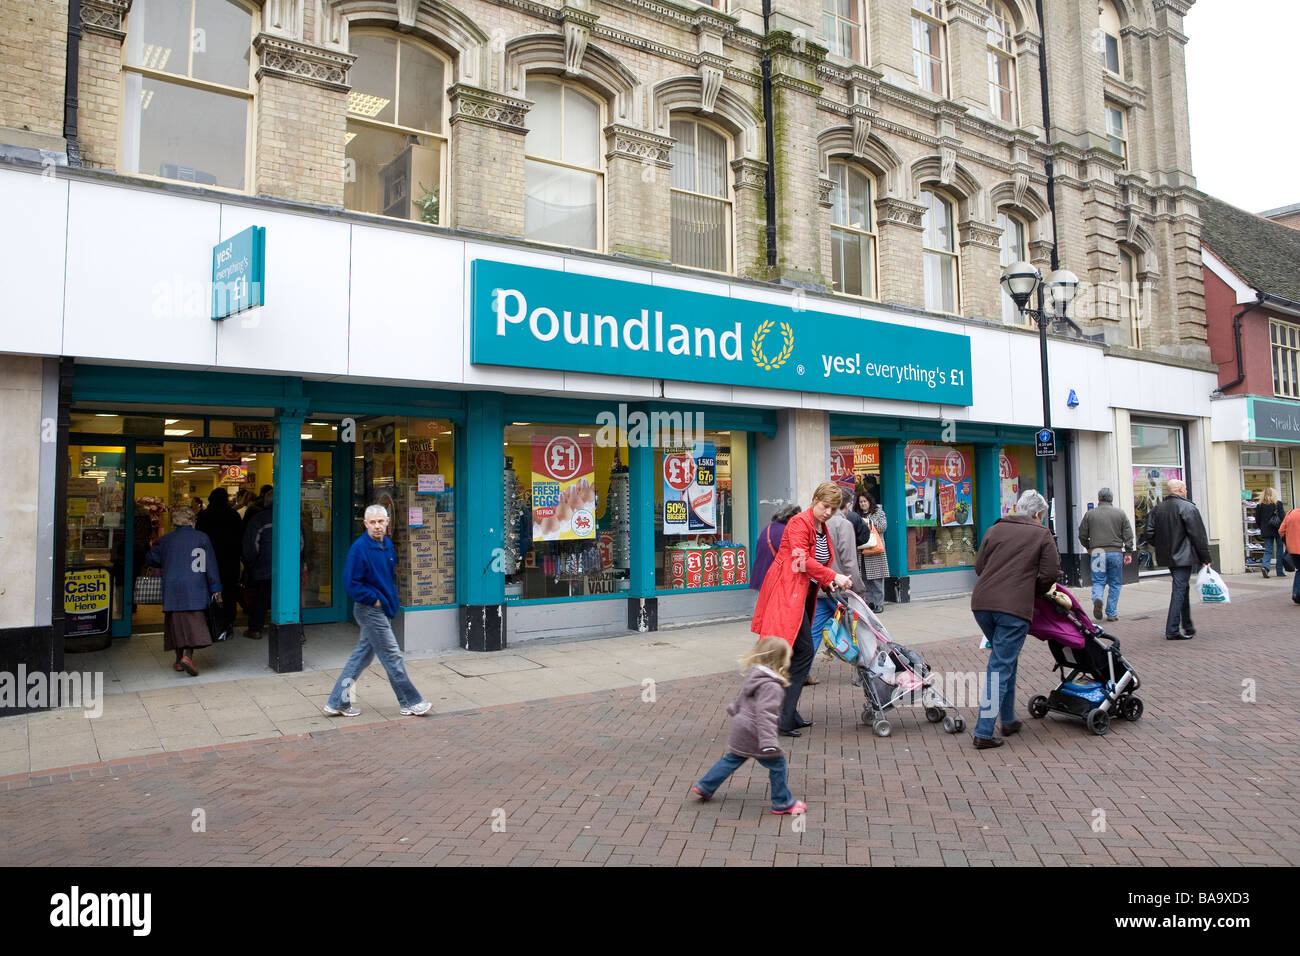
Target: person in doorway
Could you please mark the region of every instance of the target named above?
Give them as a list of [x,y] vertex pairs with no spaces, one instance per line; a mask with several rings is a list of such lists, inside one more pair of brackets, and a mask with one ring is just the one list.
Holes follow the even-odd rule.
[[208,499],[208,507],[195,518],[195,529],[209,537],[215,554],[223,594],[227,595],[229,599],[223,602],[217,625],[223,633],[234,628],[236,602],[233,598],[239,592],[240,564],[242,541],[241,522],[238,513],[230,506],[228,491],[219,486],[211,492]]
[[1212,559],[1206,530],[1198,509],[1186,496],[1186,484],[1178,479],[1170,479],[1167,484],[1168,494],[1150,513],[1145,528],[1145,538],[1154,545],[1157,561],[1170,569],[1172,588],[1165,629],[1166,640],[1185,640],[1193,638],[1196,633],[1190,614],[1189,581],[1196,566],[1209,567]]
[[1268,579],[1270,571],[1271,558],[1276,557],[1276,577],[1281,578],[1287,577],[1283,559],[1288,550],[1280,534],[1280,527],[1286,512],[1285,506],[1278,501],[1278,494],[1275,488],[1270,487],[1263,491],[1255,511],[1256,524],[1259,530],[1259,536],[1264,549],[1261,559],[1263,578]]
[[194,515],[188,507],[176,507],[171,513],[171,520],[175,530],[163,536],[148,552],[145,558],[146,565],[162,567],[163,576],[164,648],[175,652],[174,670],[198,676],[199,672],[193,661],[193,650],[211,645],[212,641],[205,614],[211,597],[221,601],[222,585],[212,544],[207,535],[194,529]]
[[[1014,698],[1018,659],[1033,616],[1035,598],[1046,593],[1060,577],[1060,563],[1057,542],[1044,522],[1048,509],[1047,501],[1037,492],[1029,489],[1018,498],[1014,514],[992,524],[981,543],[974,568],[978,578],[971,596],[971,609],[991,648],[978,719],[972,736],[976,750],[1003,746],[1005,737],[1018,733],[1023,727],[1015,715]],[[994,728],[1000,717],[1002,737],[994,737]]]
[[1101,488],[1097,494],[1097,506],[1085,513],[1078,528],[1079,540],[1083,547],[1091,553],[1092,612],[1095,619],[1101,620],[1103,616],[1103,598],[1105,598],[1104,614],[1107,621],[1116,621],[1119,595],[1122,587],[1122,567],[1131,564],[1134,547],[1134,535],[1127,514],[1113,505],[1113,492],[1108,488]]
[[[860,557],[861,573],[866,588],[865,597],[874,612],[881,613],[884,609],[884,581],[889,575],[888,557],[883,550],[876,553],[862,553]],[[865,492],[858,496],[864,522],[880,537],[887,531],[888,523],[884,510],[872,493]]]
[[789,520],[799,513],[799,508],[794,504],[783,506],[775,512],[767,528],[759,536],[749,585],[751,589],[760,590],[767,573],[778,552],[783,533]]
[[[265,621],[271,606],[273,558],[272,552],[274,505],[274,492],[270,486],[266,486],[262,498],[264,506],[247,525],[243,537],[242,548],[245,571],[251,580],[252,599],[249,609],[249,626],[243,636],[253,639],[260,639]],[[300,529],[300,555],[306,543]]]
[[273,485],[263,485],[258,493],[248,505],[243,514],[243,526],[245,531],[256,516],[263,511],[270,508],[273,498]]
[[778,636],[791,645],[793,653],[790,678],[780,716],[779,732],[785,736],[800,737],[801,728],[813,726],[798,713],[798,701],[816,651],[812,635],[812,623],[819,586],[846,588],[852,583],[850,577],[831,570],[832,548],[824,523],[840,508],[841,490],[835,482],[824,482],[815,490],[811,507],[791,518],[784,531],[777,555],[763,582],[752,620],[751,630],[760,637]]
[[377,656],[385,670],[403,716],[425,716],[432,708],[409,679],[391,624],[399,609],[395,575],[396,555],[392,542],[386,535],[389,517],[384,506],[370,505],[364,512],[365,535],[358,538],[349,550],[343,573],[344,590],[354,602],[354,617],[361,629],[360,641],[346,663],[323,709],[327,716],[359,716],[361,712],[355,705],[354,687],[361,674]]
[[[1283,519],[1279,527],[1279,533],[1289,553],[1293,555],[1300,554],[1300,507],[1289,511]],[[1293,574],[1292,597],[1293,603],[1300,605],[1300,570]]]

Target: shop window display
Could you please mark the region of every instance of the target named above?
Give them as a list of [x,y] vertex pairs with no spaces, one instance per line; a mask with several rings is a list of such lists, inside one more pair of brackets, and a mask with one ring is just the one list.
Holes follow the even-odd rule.
[[907,527],[908,569],[914,571],[972,566],[975,560],[975,546],[973,471],[974,454],[972,446],[914,442],[907,445],[904,454],[906,500],[903,511]]
[[854,493],[856,497],[866,491],[882,508],[886,504],[881,500],[880,479],[880,460],[879,443],[876,439],[833,437],[831,452],[831,479],[844,489]]
[[[1132,476],[1134,492],[1134,524],[1136,537],[1142,539],[1148,516],[1168,493],[1168,480],[1173,479],[1186,480],[1183,467],[1182,432],[1181,427],[1133,423],[1131,427],[1132,461]],[[1153,545],[1145,541],[1138,549],[1139,571],[1159,571]]]
[[704,431],[692,442],[656,448],[655,517],[656,588],[669,590],[748,585],[750,532],[748,513],[748,433],[738,431]]
[[516,422],[505,429],[505,530],[503,554],[507,601],[610,595],[630,589],[630,514],[628,456],[625,433],[618,432],[617,444],[598,442],[596,426],[551,425]]
[[1015,506],[1020,494],[1028,490],[1038,490],[1038,463],[1034,447],[1010,445],[1002,447],[999,458],[1000,496],[1000,513],[1003,518],[1015,514]]
[[354,513],[354,538],[363,533],[362,516],[367,505],[375,502],[389,509],[390,533],[397,555],[398,600],[404,608],[456,604],[456,566],[453,427],[447,420],[386,417],[358,422],[359,441],[353,469]]

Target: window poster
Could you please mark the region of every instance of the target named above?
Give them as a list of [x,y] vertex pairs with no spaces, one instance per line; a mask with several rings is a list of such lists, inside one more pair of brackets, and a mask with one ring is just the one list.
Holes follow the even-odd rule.
[[905,450],[906,488],[905,519],[908,527],[963,526],[973,524],[973,501],[972,456],[969,450],[937,445],[909,444]]
[[1016,460],[1000,453],[999,463],[1001,494],[1001,516],[1006,517],[1015,514],[1015,506],[1020,494],[1020,479]]
[[594,482],[594,443],[591,437],[533,435],[531,442],[531,486],[534,540],[594,540],[596,536],[596,494]]
[[717,535],[716,455],[714,442],[700,441],[690,446],[664,448],[663,460],[664,500],[663,530],[665,535]]

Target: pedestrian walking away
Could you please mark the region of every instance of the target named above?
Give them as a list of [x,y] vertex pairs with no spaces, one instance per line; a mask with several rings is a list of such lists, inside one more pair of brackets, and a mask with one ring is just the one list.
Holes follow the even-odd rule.
[[772,812],[778,814],[803,814],[807,805],[793,797],[787,782],[788,770],[786,758],[777,738],[779,717],[785,690],[789,683],[791,645],[779,637],[766,637],[740,659],[741,671],[745,676],[739,696],[726,710],[732,719],[725,755],[691,789],[702,800],[710,800],[721,785],[748,759],[755,759],[769,771]]
[[1282,521],[1286,515],[1286,506],[1278,500],[1278,494],[1275,488],[1269,487],[1263,491],[1255,511],[1256,524],[1259,530],[1259,537],[1264,549],[1261,559],[1262,575],[1266,580],[1269,576],[1272,559],[1276,557],[1276,576],[1284,579],[1287,575],[1283,560],[1288,552],[1295,554],[1287,546],[1280,533]]
[[237,602],[235,598],[239,591],[240,561],[242,542],[242,525],[238,512],[230,506],[228,491],[224,488],[218,487],[210,493],[207,507],[195,518],[195,529],[204,534],[210,539],[215,554],[224,599],[218,620],[219,632],[233,632]]
[[758,537],[750,580],[750,587],[755,590],[760,590],[767,573],[777,554],[787,522],[800,511],[797,505],[790,504],[782,507],[775,512],[769,524]]
[[[1289,552],[1294,555],[1300,553],[1300,508],[1296,508],[1287,513],[1280,525],[1279,530]],[[1292,589],[1292,600],[1295,604],[1300,605],[1300,570],[1292,575],[1293,580]]]
[[798,701],[816,652],[812,629],[819,586],[846,588],[853,583],[847,575],[837,573],[830,567],[833,551],[824,523],[840,508],[841,490],[835,482],[824,482],[815,490],[811,507],[791,518],[784,531],[777,555],[763,582],[752,620],[751,630],[760,637],[777,636],[789,643],[793,653],[790,669],[790,683],[786,690],[780,718],[779,733],[788,736],[801,736],[801,728],[813,726],[798,713]]
[[[874,613],[882,613],[884,609],[884,581],[890,575],[887,555],[883,548],[869,552],[860,552],[861,574],[865,584],[865,598]],[[887,517],[883,508],[872,492],[863,492],[858,495],[858,507],[864,524],[879,537],[883,537],[888,527]],[[858,543],[860,547],[868,542],[861,538]]]
[[1189,583],[1196,566],[1209,567],[1212,559],[1206,530],[1198,509],[1186,496],[1186,484],[1178,479],[1170,479],[1167,484],[1168,494],[1150,513],[1145,528],[1145,537],[1154,547],[1157,562],[1170,568],[1171,578],[1171,597],[1165,628],[1166,640],[1185,640],[1193,638],[1196,632],[1190,613]]
[[327,716],[359,716],[361,712],[355,705],[355,685],[361,674],[377,656],[384,668],[403,716],[422,716],[430,712],[432,705],[424,700],[407,675],[404,660],[391,627],[391,619],[395,617],[399,608],[395,574],[396,552],[386,534],[389,518],[387,510],[381,505],[370,505],[363,514],[366,533],[353,543],[346,559],[343,576],[344,590],[354,602],[354,617],[361,630],[358,644],[344,666],[323,710]]
[[1123,567],[1131,564],[1134,547],[1133,529],[1126,513],[1113,505],[1113,494],[1110,488],[1101,488],[1097,494],[1097,506],[1087,511],[1081,521],[1078,530],[1080,543],[1091,555],[1090,563],[1092,586],[1093,617],[1100,621],[1103,616],[1103,598],[1105,620],[1118,621],[1118,602],[1122,584]]
[[[1020,732],[1022,725],[1015,715],[1014,697],[1019,656],[1033,616],[1035,597],[1046,594],[1060,578],[1060,563],[1057,542],[1044,522],[1048,509],[1047,501],[1036,491],[1027,490],[1018,498],[1014,515],[995,522],[982,539],[975,565],[977,582],[971,596],[971,609],[991,648],[985,683],[982,689],[980,710],[973,736],[976,750],[1003,746],[1005,737]],[[1002,737],[994,737],[995,725],[1000,717]]]
[[183,506],[172,509],[171,520],[175,530],[161,537],[145,557],[146,565],[162,567],[163,574],[164,648],[175,652],[174,670],[198,676],[199,672],[193,660],[193,651],[213,644],[205,613],[211,600],[222,599],[222,584],[212,544],[207,535],[195,530],[193,511]]

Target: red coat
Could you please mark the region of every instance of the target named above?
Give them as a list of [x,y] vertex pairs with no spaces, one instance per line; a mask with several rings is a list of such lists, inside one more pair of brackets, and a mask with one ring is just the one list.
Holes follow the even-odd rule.
[[[832,569],[816,561],[815,522],[810,508],[792,518],[785,528],[776,557],[764,580],[752,620],[751,630],[760,637],[777,636],[794,645],[802,623],[810,581],[825,586],[831,584],[837,576]],[[804,571],[795,570],[795,557],[803,555]],[[833,546],[828,535],[827,542],[834,556]]]

